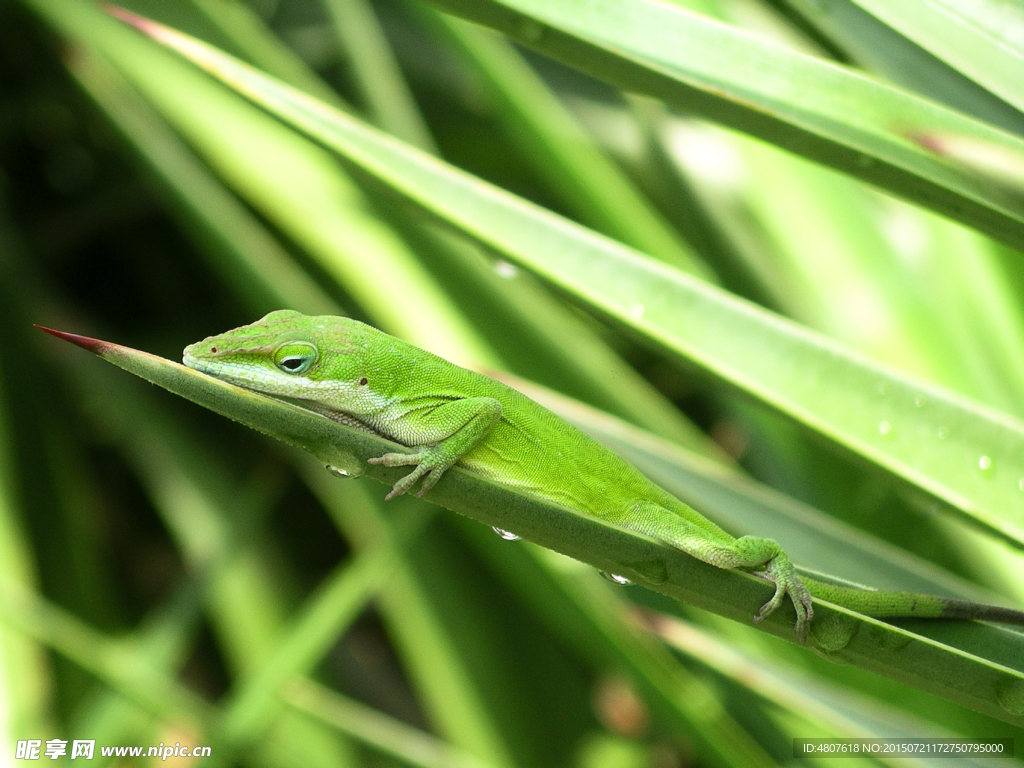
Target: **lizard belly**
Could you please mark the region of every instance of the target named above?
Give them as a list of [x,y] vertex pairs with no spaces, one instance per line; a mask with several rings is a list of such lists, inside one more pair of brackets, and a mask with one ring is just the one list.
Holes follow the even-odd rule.
[[544,438],[503,419],[489,438],[466,453],[459,463],[479,475],[545,500],[611,521],[620,519],[629,514],[639,501],[661,491],[624,460],[578,430],[556,432]]

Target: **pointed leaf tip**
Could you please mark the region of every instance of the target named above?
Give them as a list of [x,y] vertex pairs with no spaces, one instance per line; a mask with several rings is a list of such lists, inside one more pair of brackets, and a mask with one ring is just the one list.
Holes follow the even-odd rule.
[[147,36],[190,59],[199,66],[204,66],[203,62],[213,59],[207,50],[211,47],[200,41],[152,19],[134,13],[119,6],[108,4],[102,4],[103,9],[110,15],[121,20],[134,27]]
[[148,19],[119,6],[107,3],[102,3],[101,8],[108,14],[134,26],[144,31],[152,22]]
[[51,329],[34,323],[34,327],[54,336],[77,345],[87,350],[96,354],[100,354],[104,348],[110,346],[108,342],[84,336]]

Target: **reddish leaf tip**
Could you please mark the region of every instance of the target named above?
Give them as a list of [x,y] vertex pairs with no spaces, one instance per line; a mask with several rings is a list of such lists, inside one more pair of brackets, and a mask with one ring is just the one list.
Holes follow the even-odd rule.
[[945,154],[946,149],[945,144],[939,135],[920,131],[906,134],[909,139],[917,144],[924,149],[935,154]]
[[102,3],[101,8],[108,14],[136,27],[145,33],[155,23],[146,18],[119,6],[107,3]]
[[52,329],[36,324],[33,325],[37,328],[56,337],[72,343],[98,355],[105,347],[109,346],[108,343],[97,339]]

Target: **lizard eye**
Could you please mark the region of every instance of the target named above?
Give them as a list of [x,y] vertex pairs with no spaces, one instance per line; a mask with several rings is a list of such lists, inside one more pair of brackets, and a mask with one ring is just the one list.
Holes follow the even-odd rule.
[[282,371],[289,374],[299,374],[308,370],[317,359],[317,350],[313,345],[301,342],[283,344],[274,353],[274,363]]

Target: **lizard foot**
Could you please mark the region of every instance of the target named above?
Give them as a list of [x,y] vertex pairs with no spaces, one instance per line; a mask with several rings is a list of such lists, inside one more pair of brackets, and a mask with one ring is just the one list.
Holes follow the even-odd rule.
[[786,555],[780,552],[765,565],[762,575],[776,585],[776,590],[771,600],[764,604],[753,622],[758,623],[775,611],[783,602],[787,594],[791,597],[798,618],[793,629],[800,643],[804,645],[813,613],[812,596]]
[[415,465],[415,469],[394,483],[392,490],[385,496],[385,500],[390,500],[407,492],[422,478],[422,485],[415,495],[421,497],[436,484],[448,467],[437,461],[435,454],[429,448],[413,453],[387,453],[382,456],[368,459],[368,463],[390,467]]

